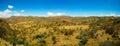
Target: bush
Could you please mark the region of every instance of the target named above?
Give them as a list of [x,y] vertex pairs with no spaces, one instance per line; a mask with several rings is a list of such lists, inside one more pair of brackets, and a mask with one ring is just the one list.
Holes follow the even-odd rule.
[[35,36],[37,37],[35,38],[42,38],[44,36],[40,34],[39,34]]
[[114,40],[114,45],[116,46],[120,46],[120,40]]
[[86,44],[88,40],[88,36],[87,33],[86,33],[79,35],[75,38],[80,39],[81,39],[80,44],[84,44],[85,45]]
[[118,33],[119,32],[114,32],[112,36],[114,38],[119,38]]
[[47,33],[45,32],[41,34],[37,34],[36,37],[37,38],[46,38],[47,37]]
[[47,46],[45,39],[47,37],[47,33],[45,31],[44,33],[36,35],[36,37],[39,41],[38,42],[40,43],[34,45],[37,46]]
[[65,35],[72,35],[74,31],[75,30],[67,29],[62,29],[61,32],[62,33]]
[[0,38],[4,36],[6,32],[5,33],[5,29],[1,28],[0,29]]
[[89,34],[91,38],[95,38],[95,34],[97,31],[97,29],[92,29],[89,33]]
[[113,34],[114,30],[114,28],[112,27],[108,28],[107,27],[105,32],[109,34]]
[[85,45],[87,43],[88,39],[87,35],[86,37],[85,35],[83,38],[82,36],[82,41],[79,41]]
[[52,38],[53,44],[56,44],[56,37],[54,35]]
[[17,41],[18,44],[24,44],[24,39],[19,38]]
[[39,40],[40,46],[47,46],[45,39],[41,38],[39,39],[40,41]]
[[82,35],[79,35],[75,38],[78,39],[82,39]]
[[29,46],[28,43],[28,41],[24,41],[24,46]]
[[78,45],[80,46],[84,46],[83,43],[79,43]]
[[108,40],[105,41],[100,43],[99,46],[113,46],[112,42]]

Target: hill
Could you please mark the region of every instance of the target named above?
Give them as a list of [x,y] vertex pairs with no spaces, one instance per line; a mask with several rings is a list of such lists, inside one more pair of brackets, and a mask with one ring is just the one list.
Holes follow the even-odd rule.
[[108,17],[97,17],[93,16],[89,17],[76,17],[64,16],[42,17],[22,16],[13,16],[9,18],[1,18],[0,21],[0,32],[3,32],[1,33],[0,34],[0,46],[120,46],[120,17],[112,17],[114,16]]

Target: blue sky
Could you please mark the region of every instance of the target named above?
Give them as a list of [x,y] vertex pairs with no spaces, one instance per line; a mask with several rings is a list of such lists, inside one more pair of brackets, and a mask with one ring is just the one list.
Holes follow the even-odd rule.
[[[120,0],[0,0],[0,12],[2,12],[6,10],[6,9],[12,11],[13,13],[13,11],[26,16],[26,15],[39,16],[54,15],[62,15],[77,16],[99,16],[104,15],[102,16],[107,15],[112,15],[110,14],[115,15],[120,15]],[[10,6],[9,5],[13,7],[11,8],[7,7]],[[21,12],[22,11],[24,12]]]

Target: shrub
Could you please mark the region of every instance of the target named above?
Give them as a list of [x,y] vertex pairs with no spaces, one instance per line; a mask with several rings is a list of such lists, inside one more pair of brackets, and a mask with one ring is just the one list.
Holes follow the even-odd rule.
[[35,45],[40,46],[47,46],[45,39],[47,37],[47,33],[45,31],[44,33],[36,35],[36,37],[39,41],[38,40],[39,43]]
[[84,46],[83,43],[79,43],[78,45],[80,46]]
[[82,41],[79,41],[85,45],[87,43],[88,39],[87,35],[86,37],[85,35],[83,38],[82,36]]
[[74,31],[75,30],[69,29],[62,29],[61,32],[62,33],[65,35],[72,35]]
[[86,45],[84,44],[86,44],[88,40],[88,36],[87,33],[86,33],[79,35],[75,38],[80,39],[81,39],[80,44]]
[[47,33],[45,32],[41,34],[37,34],[36,37],[37,38],[46,38],[47,37]]
[[109,34],[113,34],[114,30],[114,28],[112,27],[108,28],[107,27],[105,32]]
[[92,29],[89,33],[89,35],[91,38],[95,38],[95,34],[97,31],[97,29]]
[[35,36],[37,37],[35,38],[42,38],[44,36],[40,34],[39,34]]
[[6,32],[5,33],[5,29],[1,28],[0,29],[0,37],[3,37],[4,36]]
[[52,38],[53,44],[56,44],[56,37],[54,35]]
[[75,38],[78,39],[82,39],[82,35],[79,35]]
[[112,36],[114,38],[119,38],[118,33],[119,32],[114,32]]
[[120,46],[120,40],[114,40],[114,45],[116,46]]
[[24,46],[29,46],[28,43],[28,41],[24,41]]
[[24,44],[24,39],[19,38],[17,41],[18,44]]
[[112,42],[108,40],[105,41],[100,43],[99,46],[113,46]]
[[40,46],[47,46],[45,39],[41,38],[39,40]]

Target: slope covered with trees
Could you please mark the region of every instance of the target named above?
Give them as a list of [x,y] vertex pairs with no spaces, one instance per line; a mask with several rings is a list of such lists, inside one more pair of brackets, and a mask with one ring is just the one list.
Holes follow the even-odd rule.
[[27,17],[19,16],[12,16],[14,17],[6,18],[1,18],[0,21],[0,46],[120,46],[120,17],[93,17],[95,16],[89,17],[77,17],[63,16],[47,17],[39,17],[25,16]]

